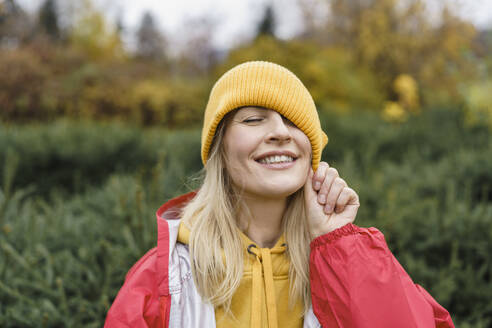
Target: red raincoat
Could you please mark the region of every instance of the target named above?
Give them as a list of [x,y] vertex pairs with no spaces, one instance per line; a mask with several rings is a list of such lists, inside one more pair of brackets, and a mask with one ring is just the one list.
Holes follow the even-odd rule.
[[[443,328],[454,327],[449,313],[441,306],[420,286],[414,283],[387,247],[383,234],[375,228],[361,228],[352,224],[348,224],[343,227],[315,239],[311,242],[310,265],[310,276],[313,312],[322,327],[387,328]],[[156,213],[158,225],[158,245],[141,258],[129,271],[124,283],[107,315],[105,327],[142,327],[165,328],[179,325],[174,318],[178,318],[181,310],[177,304],[182,302],[171,303],[176,291],[169,284],[177,270],[171,267],[172,247],[176,244],[171,221],[164,219],[166,212],[182,205],[194,196],[193,192],[168,201]],[[208,305],[200,304],[199,298],[191,301],[196,318],[194,326],[208,327],[205,323],[213,321],[213,309]]]

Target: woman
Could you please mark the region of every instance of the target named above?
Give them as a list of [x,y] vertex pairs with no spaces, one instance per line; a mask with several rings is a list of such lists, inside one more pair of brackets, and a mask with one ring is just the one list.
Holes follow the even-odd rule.
[[353,224],[359,205],[358,196],[338,174],[336,170],[320,160],[322,149],[329,140],[322,130],[312,97],[299,79],[284,67],[269,62],[247,62],[232,68],[219,79],[213,88],[205,111],[201,152],[206,174],[200,190],[170,200],[157,211],[158,237],[157,247],[151,250],[132,267],[107,316],[105,327],[390,327],[454,327],[449,314],[421,287],[413,282],[388,249],[382,234],[375,228],[361,228]]

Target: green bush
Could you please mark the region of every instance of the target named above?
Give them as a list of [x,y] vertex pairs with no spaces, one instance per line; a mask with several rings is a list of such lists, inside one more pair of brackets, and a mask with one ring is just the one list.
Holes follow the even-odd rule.
[[92,190],[68,200],[59,193],[52,194],[48,202],[38,197],[29,197],[28,190],[19,190],[7,198],[0,193],[2,235],[0,241],[2,256],[0,260],[0,300],[4,306],[0,311],[0,327],[101,327],[106,312],[120,285],[129,265],[153,245],[155,231],[155,221],[151,220],[153,208],[141,186],[135,178],[121,176],[110,178],[100,190]]
[[[17,174],[13,183],[13,188],[25,187],[32,184],[40,194],[55,187],[64,189],[67,193],[79,191],[89,185],[99,184],[110,174],[118,172],[134,172],[139,169],[149,169],[157,164],[161,156],[183,174],[175,158],[185,159],[183,168],[196,171],[200,168],[199,155],[199,130],[168,132],[160,128],[144,129],[119,123],[103,123],[87,122],[79,123],[72,121],[62,120],[50,124],[15,126],[8,125],[0,126],[0,172],[4,171],[9,157],[16,158],[18,162],[16,166]],[[4,179],[0,174],[0,185]]]

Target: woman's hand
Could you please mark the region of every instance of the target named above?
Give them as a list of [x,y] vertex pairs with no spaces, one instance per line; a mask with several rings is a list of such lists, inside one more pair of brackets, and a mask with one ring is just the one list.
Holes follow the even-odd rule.
[[353,189],[349,188],[346,182],[340,178],[336,169],[331,167],[325,162],[320,162],[317,170],[314,174],[311,168],[304,188],[304,196],[309,225],[314,238],[332,231],[354,221],[359,207],[359,199],[357,194]]

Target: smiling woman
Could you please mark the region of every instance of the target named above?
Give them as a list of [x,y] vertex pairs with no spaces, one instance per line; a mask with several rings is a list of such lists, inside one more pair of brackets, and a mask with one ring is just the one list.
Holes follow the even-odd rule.
[[269,62],[247,62],[231,69],[220,78],[213,88],[205,111],[201,153],[205,169],[205,178],[199,190],[173,199],[161,206],[156,213],[158,228],[157,247],[151,250],[132,267],[107,316],[105,327],[404,327],[454,327],[448,312],[421,287],[413,282],[389,250],[381,232],[374,228],[362,228],[353,224],[359,207],[358,194],[325,162],[320,162],[322,150],[329,140],[321,128],[315,105],[308,91],[297,77],[284,67]]

